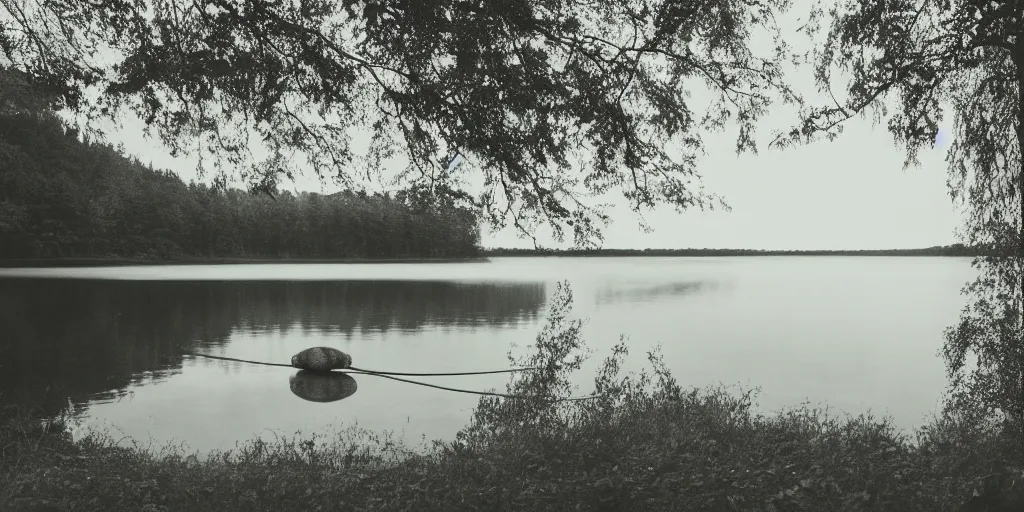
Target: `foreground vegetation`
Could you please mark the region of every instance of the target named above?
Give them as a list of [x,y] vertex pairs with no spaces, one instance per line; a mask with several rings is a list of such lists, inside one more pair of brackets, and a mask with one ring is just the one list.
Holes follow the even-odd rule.
[[619,371],[629,352],[622,342],[604,362],[595,379],[595,400],[555,401],[578,393],[567,380],[589,354],[580,337],[582,322],[570,317],[572,298],[568,289],[561,286],[552,301],[547,323],[526,358],[510,358],[515,365],[541,366],[543,370],[512,379],[508,392],[531,397],[516,400],[482,397],[469,423],[451,442],[436,442],[415,451],[387,437],[352,429],[331,437],[301,434],[271,441],[256,439],[228,452],[201,457],[173,448],[154,451],[120,442],[104,432],[94,432],[73,441],[65,419],[38,422],[7,407],[0,428],[0,509],[5,510],[568,510],[897,510],[902,511],[987,510],[1018,510],[1024,499],[1022,446],[1002,434],[998,425],[971,411],[948,411],[910,437],[896,430],[887,420],[870,417],[837,418],[807,406],[766,416],[754,411],[753,393],[730,393],[723,389],[682,390],[655,353],[648,353],[651,371],[626,375]]

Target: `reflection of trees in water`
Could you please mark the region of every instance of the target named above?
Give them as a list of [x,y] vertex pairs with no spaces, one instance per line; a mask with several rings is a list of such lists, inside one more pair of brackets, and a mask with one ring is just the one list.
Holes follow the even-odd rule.
[[647,301],[676,296],[695,294],[715,288],[716,284],[711,282],[692,281],[694,282],[680,282],[664,283],[652,286],[633,288],[611,288],[600,291],[597,295],[596,300],[598,304],[610,304],[624,302]]
[[295,321],[305,328],[353,333],[359,331],[388,331],[392,329],[418,329],[426,325],[470,326],[509,324],[536,317],[545,297],[542,283],[474,283],[390,281],[345,281],[341,282],[288,282],[232,283],[236,297],[226,298],[236,306],[242,327],[258,330],[286,328]]
[[483,326],[504,324],[536,318],[546,297],[543,283],[478,284],[443,282],[375,281],[323,282],[226,282],[69,280],[53,279],[0,279],[0,399],[4,401],[43,407],[50,414],[72,402],[78,404],[93,398],[111,398],[132,383],[159,380],[182,368],[182,351],[224,344],[235,329],[278,330],[297,324],[308,330],[327,330],[351,333],[370,330],[417,329],[429,325]]

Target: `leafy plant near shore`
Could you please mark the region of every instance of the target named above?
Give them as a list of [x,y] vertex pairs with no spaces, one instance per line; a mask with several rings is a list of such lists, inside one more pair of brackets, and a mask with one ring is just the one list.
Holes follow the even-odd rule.
[[1022,472],[997,425],[978,411],[946,411],[912,437],[869,415],[843,419],[806,406],[770,415],[756,414],[752,392],[733,394],[721,388],[683,390],[655,351],[648,354],[650,369],[637,374],[621,373],[628,351],[625,341],[616,346],[596,374],[594,401],[556,401],[576,392],[569,379],[589,354],[581,335],[582,321],[571,317],[572,292],[561,284],[550,303],[548,320],[529,353],[514,363],[541,366],[544,370],[510,380],[508,391],[538,397],[530,400],[481,399],[468,426],[451,441],[437,441],[416,451],[387,436],[351,428],[334,436],[318,435],[252,441],[202,459],[173,447],[158,451],[123,446],[107,433],[95,432],[73,441],[62,421],[40,424],[21,414],[4,414],[0,431],[0,510],[553,510],[882,510],[933,511],[956,510],[969,499],[1010,507],[1013,499],[1022,500]]

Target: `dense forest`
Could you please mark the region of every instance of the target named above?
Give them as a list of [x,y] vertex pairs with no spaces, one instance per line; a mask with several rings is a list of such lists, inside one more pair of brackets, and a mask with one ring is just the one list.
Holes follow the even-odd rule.
[[767,250],[745,249],[590,249],[568,250],[546,249],[502,248],[487,249],[483,252],[487,256],[667,256],[835,256],[947,256],[968,257],[981,255],[987,252],[984,248],[967,247],[962,244],[955,244],[948,246],[939,246],[917,249],[851,250]]
[[184,182],[172,172],[155,169],[125,155],[121,148],[90,142],[51,113],[0,107],[0,258],[105,258],[166,259],[215,258],[462,258],[478,256],[480,235],[476,212],[450,198],[454,194],[427,194],[423,188],[412,188],[393,194],[372,194],[348,191],[330,195],[282,192],[270,195]]

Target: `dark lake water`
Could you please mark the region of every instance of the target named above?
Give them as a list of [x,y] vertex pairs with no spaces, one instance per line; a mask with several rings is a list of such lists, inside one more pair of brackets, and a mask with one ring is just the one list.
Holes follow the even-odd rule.
[[[667,363],[683,386],[735,384],[743,388],[760,387],[759,406],[765,412],[807,401],[838,411],[890,414],[901,427],[912,428],[938,407],[945,382],[940,350],[943,330],[954,322],[966,299],[958,291],[975,274],[967,258],[854,257],[735,257],[731,258],[493,258],[491,262],[459,264],[253,265],[0,270],[0,400],[56,411],[73,406],[84,427],[104,427],[156,448],[171,442],[199,451],[233,447],[238,440],[357,426],[396,434],[415,444],[422,438],[450,438],[467,420],[478,398],[369,376],[355,376],[356,391],[342,400],[324,404],[300,398],[292,389],[317,389],[318,384],[295,379],[295,370],[188,357],[184,351],[286,364],[294,353],[311,346],[333,346],[353,355],[355,366],[379,370],[421,372],[470,371],[507,368],[506,353],[522,351],[537,336],[556,280],[568,280],[575,295],[575,313],[589,320],[584,335],[596,354],[578,377],[582,393],[588,391],[594,368],[622,334],[630,337],[630,369],[640,369],[646,351],[660,342]],[[503,388],[508,376],[418,378],[436,384],[473,389]]]

